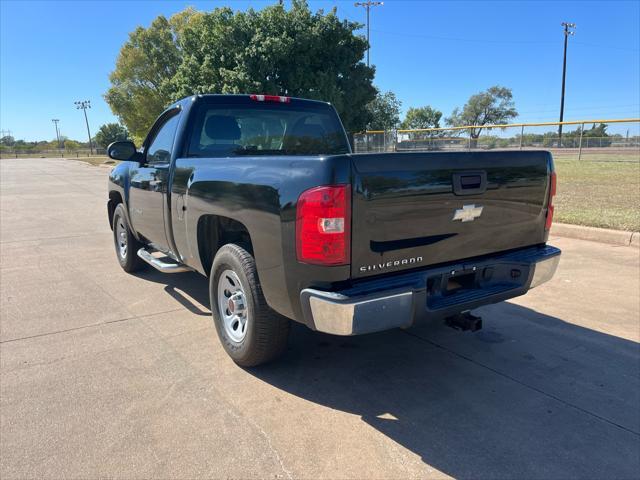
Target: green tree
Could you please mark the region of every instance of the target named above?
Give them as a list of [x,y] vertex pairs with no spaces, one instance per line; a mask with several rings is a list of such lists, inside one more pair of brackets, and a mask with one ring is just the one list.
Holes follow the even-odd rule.
[[56,150],[60,148],[60,142],[58,142],[57,138],[55,138],[45,144],[44,148],[47,150]]
[[369,120],[367,127],[370,130],[389,130],[397,127],[400,121],[401,102],[392,91],[388,91],[384,93],[378,93],[374,99],[367,105]]
[[122,141],[130,139],[128,130],[123,126],[117,123],[108,123],[101,126],[97,132],[94,138],[97,145],[102,148],[106,148],[111,143],[117,141]]
[[346,128],[351,131],[364,128],[366,124],[366,104],[374,98],[375,90],[372,84],[373,70],[361,62],[367,47],[366,39],[353,34],[361,25],[337,18],[335,8],[325,15],[323,9],[313,14],[304,0],[293,0],[289,11],[281,5],[268,6],[258,12],[252,9],[242,12],[235,12],[229,8],[217,8],[194,19],[186,25],[179,40],[183,56],[183,61],[174,77],[175,99],[196,93],[262,93],[324,100],[332,103],[339,113]]
[[[606,132],[608,125],[603,123],[601,123],[596,126],[594,123],[590,129],[584,129],[582,134],[583,140],[582,146],[585,148],[594,147],[606,147],[611,145],[612,139],[610,135]],[[564,147],[577,148],[580,144],[580,133],[583,127],[578,127],[577,129],[567,132],[563,135],[562,143]]]
[[[602,123],[597,125],[593,124],[591,129],[584,131],[584,136],[591,137],[597,137],[602,138],[609,137],[609,135],[606,131],[609,125]],[[580,128],[576,131],[579,136]]]
[[477,137],[479,137],[484,125],[503,124],[518,116],[513,99],[511,89],[499,86],[493,86],[485,91],[471,96],[462,109],[455,108],[450,117],[446,118],[447,125],[454,126],[474,126],[479,127],[469,129],[472,140],[472,146],[477,146]]
[[354,33],[361,25],[337,18],[335,9],[326,14],[321,10],[313,14],[304,0],[293,0],[289,11],[281,5],[268,6],[259,11],[251,10],[234,12],[231,8],[217,8],[210,12],[198,12],[188,9],[170,18],[158,17],[148,29],[137,28],[123,47],[111,78],[112,86],[105,96],[110,106],[136,138],[142,137],[160,112],[172,101],[197,93],[260,93],[295,96],[329,101],[336,107],[347,129],[352,131],[365,128],[368,118],[366,106],[375,96],[375,89],[372,85],[374,70],[361,62],[367,47],[366,39]]
[[8,135],[1,138],[0,139],[0,145],[7,146],[12,146],[15,144],[15,140],[13,136]]
[[188,9],[168,19],[163,16],[157,17],[147,29],[139,27],[129,35],[129,39],[120,50],[115,69],[110,75],[111,87],[104,96],[112,110],[127,128],[139,143],[144,137],[156,118],[173,99],[173,91],[171,81],[183,57],[178,44],[179,33],[195,14],[194,10]]
[[409,108],[405,117],[400,126],[403,129],[417,129],[440,128],[440,121],[443,113],[429,106],[413,108],[413,107]]
[[73,140],[69,139],[65,139],[64,142],[64,146],[65,150],[69,150],[73,151],[78,150],[81,146],[80,142]]

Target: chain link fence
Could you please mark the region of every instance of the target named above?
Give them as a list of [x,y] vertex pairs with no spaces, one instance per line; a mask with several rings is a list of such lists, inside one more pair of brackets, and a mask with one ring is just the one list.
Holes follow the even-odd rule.
[[[353,135],[355,153],[483,150],[501,149],[506,150],[545,149],[551,151],[556,156],[569,159],[604,161],[631,161],[640,162],[640,119],[615,119],[611,120],[592,120],[563,122],[564,131],[561,139],[558,134],[559,122],[516,124],[485,126],[471,126],[409,130],[367,131]],[[88,149],[19,149],[3,146],[0,150],[0,158],[44,158],[49,157],[76,158],[106,155],[106,149],[96,148],[93,153]],[[615,126],[615,132],[611,133],[611,126]]]
[[573,122],[563,122],[563,133],[561,138],[558,133],[559,122],[553,122],[484,126],[470,126],[413,130],[370,131],[354,134],[354,149],[356,153],[431,151],[489,150],[495,149],[510,150],[543,149],[552,151],[554,155],[578,160],[615,161],[640,161],[640,119],[615,119],[613,120],[589,120]]
[[10,147],[3,147],[0,151],[0,158],[80,158],[98,156],[106,156],[106,149],[100,148],[93,148],[93,154],[89,148],[85,149],[22,149],[24,148],[17,149]]

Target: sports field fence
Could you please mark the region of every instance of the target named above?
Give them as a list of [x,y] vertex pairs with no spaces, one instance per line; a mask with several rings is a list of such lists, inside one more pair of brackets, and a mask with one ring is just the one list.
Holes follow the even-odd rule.
[[[444,151],[520,150],[544,149],[551,151],[556,157],[584,161],[625,161],[640,162],[640,118],[624,119],[586,120],[559,122],[524,123],[497,125],[469,126],[431,128],[410,130],[402,129],[371,131],[354,134],[354,149],[356,153],[394,152]],[[562,137],[559,136],[558,127],[562,124],[563,128]]]
[[19,148],[5,147],[0,150],[0,158],[77,158],[96,157],[106,156],[106,149],[100,148],[93,148],[93,154],[89,148],[83,149],[49,149],[27,148]]

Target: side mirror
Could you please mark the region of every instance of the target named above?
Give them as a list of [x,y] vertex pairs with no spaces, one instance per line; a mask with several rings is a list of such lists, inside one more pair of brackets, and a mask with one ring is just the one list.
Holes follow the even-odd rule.
[[107,155],[111,158],[116,160],[127,161],[135,160],[135,158],[137,151],[134,143],[130,141],[118,141],[110,144],[107,149]]

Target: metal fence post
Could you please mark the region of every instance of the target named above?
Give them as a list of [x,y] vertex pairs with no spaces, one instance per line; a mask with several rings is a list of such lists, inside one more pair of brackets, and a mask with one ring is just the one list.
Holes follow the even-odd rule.
[[468,150],[471,150],[471,129],[469,129],[468,147]]
[[584,122],[581,126],[580,132],[579,145],[579,152],[578,161],[582,160],[581,159],[582,145],[584,126]]
[[522,150],[523,144],[524,125],[522,125],[521,128],[520,146],[520,150]]

